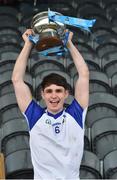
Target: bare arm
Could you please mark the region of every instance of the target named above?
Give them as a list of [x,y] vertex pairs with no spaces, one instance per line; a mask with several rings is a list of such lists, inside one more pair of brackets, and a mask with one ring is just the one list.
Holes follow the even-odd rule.
[[32,96],[29,88],[25,83],[24,81],[24,77],[26,69],[28,59],[33,45],[32,44],[29,40],[28,37],[29,34],[32,34],[32,30],[30,29],[28,29],[23,35],[23,37],[22,35],[24,42],[25,40],[24,46],[17,59],[15,64],[12,76],[12,80],[15,91],[16,97],[18,104],[19,107],[22,112],[24,112],[31,101],[32,100]]
[[75,98],[80,104],[83,108],[87,107],[88,106],[89,96],[89,71],[87,66],[82,56],[78,50],[74,45],[75,44],[73,44],[71,39],[72,39],[73,34],[71,31],[69,37],[68,41],[67,46],[72,57],[74,63],[76,67],[77,71],[79,75],[79,77],[77,81],[76,80],[75,91]]

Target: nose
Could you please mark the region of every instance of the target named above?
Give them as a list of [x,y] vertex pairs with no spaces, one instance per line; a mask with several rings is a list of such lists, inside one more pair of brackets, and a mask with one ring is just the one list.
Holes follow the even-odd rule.
[[54,91],[52,91],[51,96],[52,98],[56,98],[57,96],[56,92]]

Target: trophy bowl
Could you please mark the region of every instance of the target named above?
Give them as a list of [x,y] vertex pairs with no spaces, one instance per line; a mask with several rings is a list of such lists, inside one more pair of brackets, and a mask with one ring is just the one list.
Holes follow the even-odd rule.
[[[39,42],[35,45],[35,49],[36,47],[37,51],[41,51],[54,47],[59,46],[63,44],[62,40],[64,39],[65,35],[65,30],[66,28],[64,24],[57,22],[58,23],[54,22],[51,22],[48,17],[48,11],[44,11],[44,12],[39,13],[35,15],[34,16],[31,23],[31,28],[33,29],[34,33],[39,34]],[[63,15],[57,12],[56,14],[59,15]]]

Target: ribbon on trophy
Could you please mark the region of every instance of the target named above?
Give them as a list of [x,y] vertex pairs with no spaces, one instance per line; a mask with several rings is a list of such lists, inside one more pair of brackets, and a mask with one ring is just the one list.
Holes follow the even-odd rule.
[[[50,11],[50,9],[48,9],[48,18],[50,22],[53,22],[57,24],[57,23],[61,23],[67,25],[79,28],[82,30],[87,30],[85,31],[91,32],[90,28],[93,27],[93,26],[96,21],[96,19],[89,20],[85,19],[78,18],[72,17],[61,15],[59,15],[55,12],[54,11]],[[58,55],[58,56],[62,55],[67,52],[67,48],[66,46],[68,39],[69,35],[69,31],[65,32],[65,35],[63,41],[62,39],[63,44],[59,46],[53,47],[39,52],[40,55],[44,56],[48,56],[52,54]],[[39,34],[34,34],[36,35],[31,35],[29,36],[29,40],[32,41],[35,45],[38,41],[39,43]]]

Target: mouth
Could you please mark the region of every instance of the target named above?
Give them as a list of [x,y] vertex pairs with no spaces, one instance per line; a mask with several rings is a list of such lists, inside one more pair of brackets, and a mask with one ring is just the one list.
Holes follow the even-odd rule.
[[58,104],[60,101],[59,100],[57,101],[54,100],[49,102],[53,105],[58,105]]

